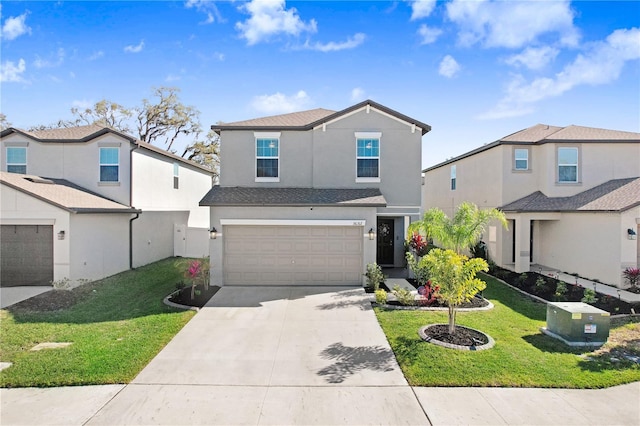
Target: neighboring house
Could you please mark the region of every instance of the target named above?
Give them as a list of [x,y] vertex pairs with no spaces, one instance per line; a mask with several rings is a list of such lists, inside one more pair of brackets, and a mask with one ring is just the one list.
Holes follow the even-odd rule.
[[539,124],[424,170],[423,208],[439,207],[450,216],[462,201],[472,201],[482,208],[501,208],[509,220],[509,230],[493,225],[484,237],[492,258],[498,265],[520,272],[529,271],[531,264],[539,264],[619,286],[623,285],[621,271],[628,267],[637,267],[640,263],[640,248],[637,236],[640,232],[640,133],[618,131],[577,126],[557,127]]
[[[127,227],[117,236],[126,242],[125,254],[128,261],[124,268],[118,260],[120,270],[141,266],[170,256],[202,256],[208,252],[209,209],[198,206],[199,199],[212,187],[212,172],[204,167],[112,129],[98,125],[74,127],[32,132],[12,128],[0,132],[1,152],[0,170],[7,172],[40,177],[55,181],[63,180],[83,191],[111,201],[138,213],[127,219]],[[80,247],[74,239],[84,239],[90,234],[73,232],[66,228],[45,209],[38,215],[32,213],[23,215],[24,202],[5,210],[4,200],[0,225],[18,226],[53,225],[53,234],[65,231],[65,241],[53,239],[54,279],[70,278],[74,280],[99,278],[98,268],[88,268],[86,276],[79,272],[83,268],[76,268],[75,262],[85,262],[81,258],[63,255],[69,247]],[[100,216],[91,215],[86,217],[97,228],[104,226]],[[124,253],[108,251],[104,255],[119,258]],[[13,243],[2,239],[3,253]],[[61,203],[62,208],[72,209],[76,206]],[[29,191],[23,191],[22,197],[33,197]],[[93,240],[97,247],[103,240]],[[56,202],[55,197],[48,202]]]
[[218,231],[211,243],[212,283],[219,285],[362,285],[366,264],[376,262],[384,266],[402,266],[404,262],[404,242],[407,226],[420,214],[421,160],[422,137],[431,127],[372,101],[365,101],[339,112],[319,109],[211,126],[220,136],[221,163],[220,184],[212,188],[199,204],[211,207],[211,225]]

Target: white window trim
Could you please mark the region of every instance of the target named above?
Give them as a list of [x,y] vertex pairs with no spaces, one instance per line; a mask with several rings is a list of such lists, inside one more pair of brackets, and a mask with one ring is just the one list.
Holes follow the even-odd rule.
[[[579,146],[556,146],[556,184],[561,185],[575,185],[581,183],[581,177],[580,162],[581,150]],[[562,148],[576,149],[576,164],[560,164],[559,160],[559,150]],[[560,181],[560,166],[576,166],[576,181]]]
[[[25,168],[25,174],[27,174],[28,170],[27,171],[28,163],[28,153],[27,146],[7,146],[5,150],[5,158],[7,159],[6,164],[6,171],[8,171],[9,166],[24,166]],[[9,163],[8,158],[9,158],[8,151],[10,149],[14,149],[16,148],[21,148],[25,150],[25,160],[24,164],[22,163]]]
[[[281,132],[254,132],[254,174],[255,182],[280,182],[281,170],[280,166],[281,164],[280,158],[281,148]],[[261,158],[278,159],[278,177],[257,177],[257,163],[259,158],[257,154],[257,143],[258,139],[277,139],[278,143],[278,153],[277,157],[259,157]]]
[[[527,172],[531,170],[530,163],[530,158],[531,152],[529,148],[514,147],[513,152],[513,171],[518,172]],[[517,168],[517,160],[523,161],[522,160],[524,159],[517,159],[516,156],[516,151],[518,150],[522,150],[527,152],[526,165],[527,163],[526,168],[520,168],[522,169]]]
[[[120,174],[121,169],[120,162],[120,146],[100,146],[99,149],[98,161],[99,165],[98,170],[98,184],[101,186],[119,186],[120,182],[121,172]],[[114,166],[118,166],[118,179],[115,181],[102,181],[101,178],[100,168],[103,166]],[[106,149],[117,149],[118,155],[118,159],[117,163],[101,163],[100,153],[103,148]]]
[[[355,132],[356,146],[356,159],[355,166],[356,183],[381,183],[381,147],[382,143],[381,140],[382,132]],[[379,153],[377,157],[359,157],[357,151],[358,150],[357,143],[358,139],[377,139],[379,143]],[[358,159],[378,159],[378,177],[358,177]]]

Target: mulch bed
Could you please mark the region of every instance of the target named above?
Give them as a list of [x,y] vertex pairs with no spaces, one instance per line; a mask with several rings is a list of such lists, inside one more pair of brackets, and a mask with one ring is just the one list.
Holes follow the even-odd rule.
[[81,286],[71,290],[53,289],[17,303],[6,308],[11,312],[47,312],[60,310],[69,308],[87,297],[91,292],[92,288],[82,288],[86,286]]
[[205,290],[203,285],[197,285],[195,289],[195,297],[191,299],[191,286],[187,286],[181,289],[176,293],[173,294],[169,299],[171,302],[182,305],[201,308],[216,294],[220,287],[216,286],[210,286]]
[[490,341],[485,334],[475,330],[460,326],[456,326],[455,333],[450,335],[448,332],[448,325],[444,324],[431,326],[424,330],[424,334],[429,338],[442,342],[455,345],[473,347],[486,344]]
[[[582,300],[586,288],[567,281],[567,293],[561,296],[556,296],[556,291],[559,280],[552,277],[534,272],[522,273],[516,273],[512,271],[498,267],[494,267],[490,274],[525,292],[542,298],[548,301],[557,301],[578,302]],[[640,312],[640,304],[630,304],[618,298],[602,294],[596,294],[597,301],[589,304],[612,314],[630,314],[632,307],[636,312]]]
[[[457,306],[458,309],[463,308],[469,309],[474,308],[481,308],[489,306],[489,302],[485,299],[478,297],[474,297],[471,301],[463,303]],[[447,308],[447,304],[437,301],[433,303],[429,304],[424,304],[419,301],[415,301],[418,303],[412,306],[420,307]],[[397,301],[387,301],[386,305],[395,306],[406,306]]]

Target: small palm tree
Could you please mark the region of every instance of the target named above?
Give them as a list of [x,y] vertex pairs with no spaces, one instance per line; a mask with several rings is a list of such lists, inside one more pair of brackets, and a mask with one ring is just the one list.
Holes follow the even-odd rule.
[[457,308],[461,303],[468,301],[479,291],[485,288],[486,284],[475,276],[478,271],[488,271],[487,261],[479,258],[469,259],[463,255],[462,251],[478,243],[487,226],[491,220],[498,220],[506,229],[507,223],[504,213],[496,209],[489,209],[481,210],[474,203],[464,202],[458,208],[453,218],[449,218],[442,210],[435,208],[428,210],[421,221],[414,222],[409,227],[409,233],[421,232],[436,240],[446,250],[436,249],[431,251],[420,261],[420,265],[426,267],[429,271],[431,279],[436,285],[440,286],[439,297],[447,303],[449,312],[449,334],[455,333],[455,319]]
[[453,218],[448,218],[443,211],[437,208],[433,208],[425,212],[422,220],[411,223],[408,230],[410,234],[418,232],[436,240],[441,247],[452,250],[461,255],[463,250],[473,246],[479,242],[487,226],[491,220],[497,220],[507,229],[507,221],[504,213],[496,209],[479,209],[475,204],[468,202],[463,202],[457,209]]

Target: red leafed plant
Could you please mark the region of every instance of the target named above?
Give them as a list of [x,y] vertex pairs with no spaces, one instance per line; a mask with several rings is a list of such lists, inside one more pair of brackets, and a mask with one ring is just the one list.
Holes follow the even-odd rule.
[[640,282],[640,269],[638,268],[628,267],[630,268],[626,268],[623,272],[623,275],[625,279],[631,287],[635,288]]
[[414,232],[409,241],[409,245],[411,249],[416,255],[421,257],[427,254],[428,248],[428,243],[424,237],[420,233]]
[[438,292],[440,288],[439,286],[432,286],[431,280],[428,280],[425,285],[418,287],[418,293],[420,297],[418,299],[418,304],[423,306],[427,306],[437,302],[438,296]]
[[202,285],[206,291],[209,286],[209,261],[207,257],[191,260],[186,263],[184,273],[185,278],[191,282],[191,299],[195,299],[196,287],[199,284],[203,284]]

